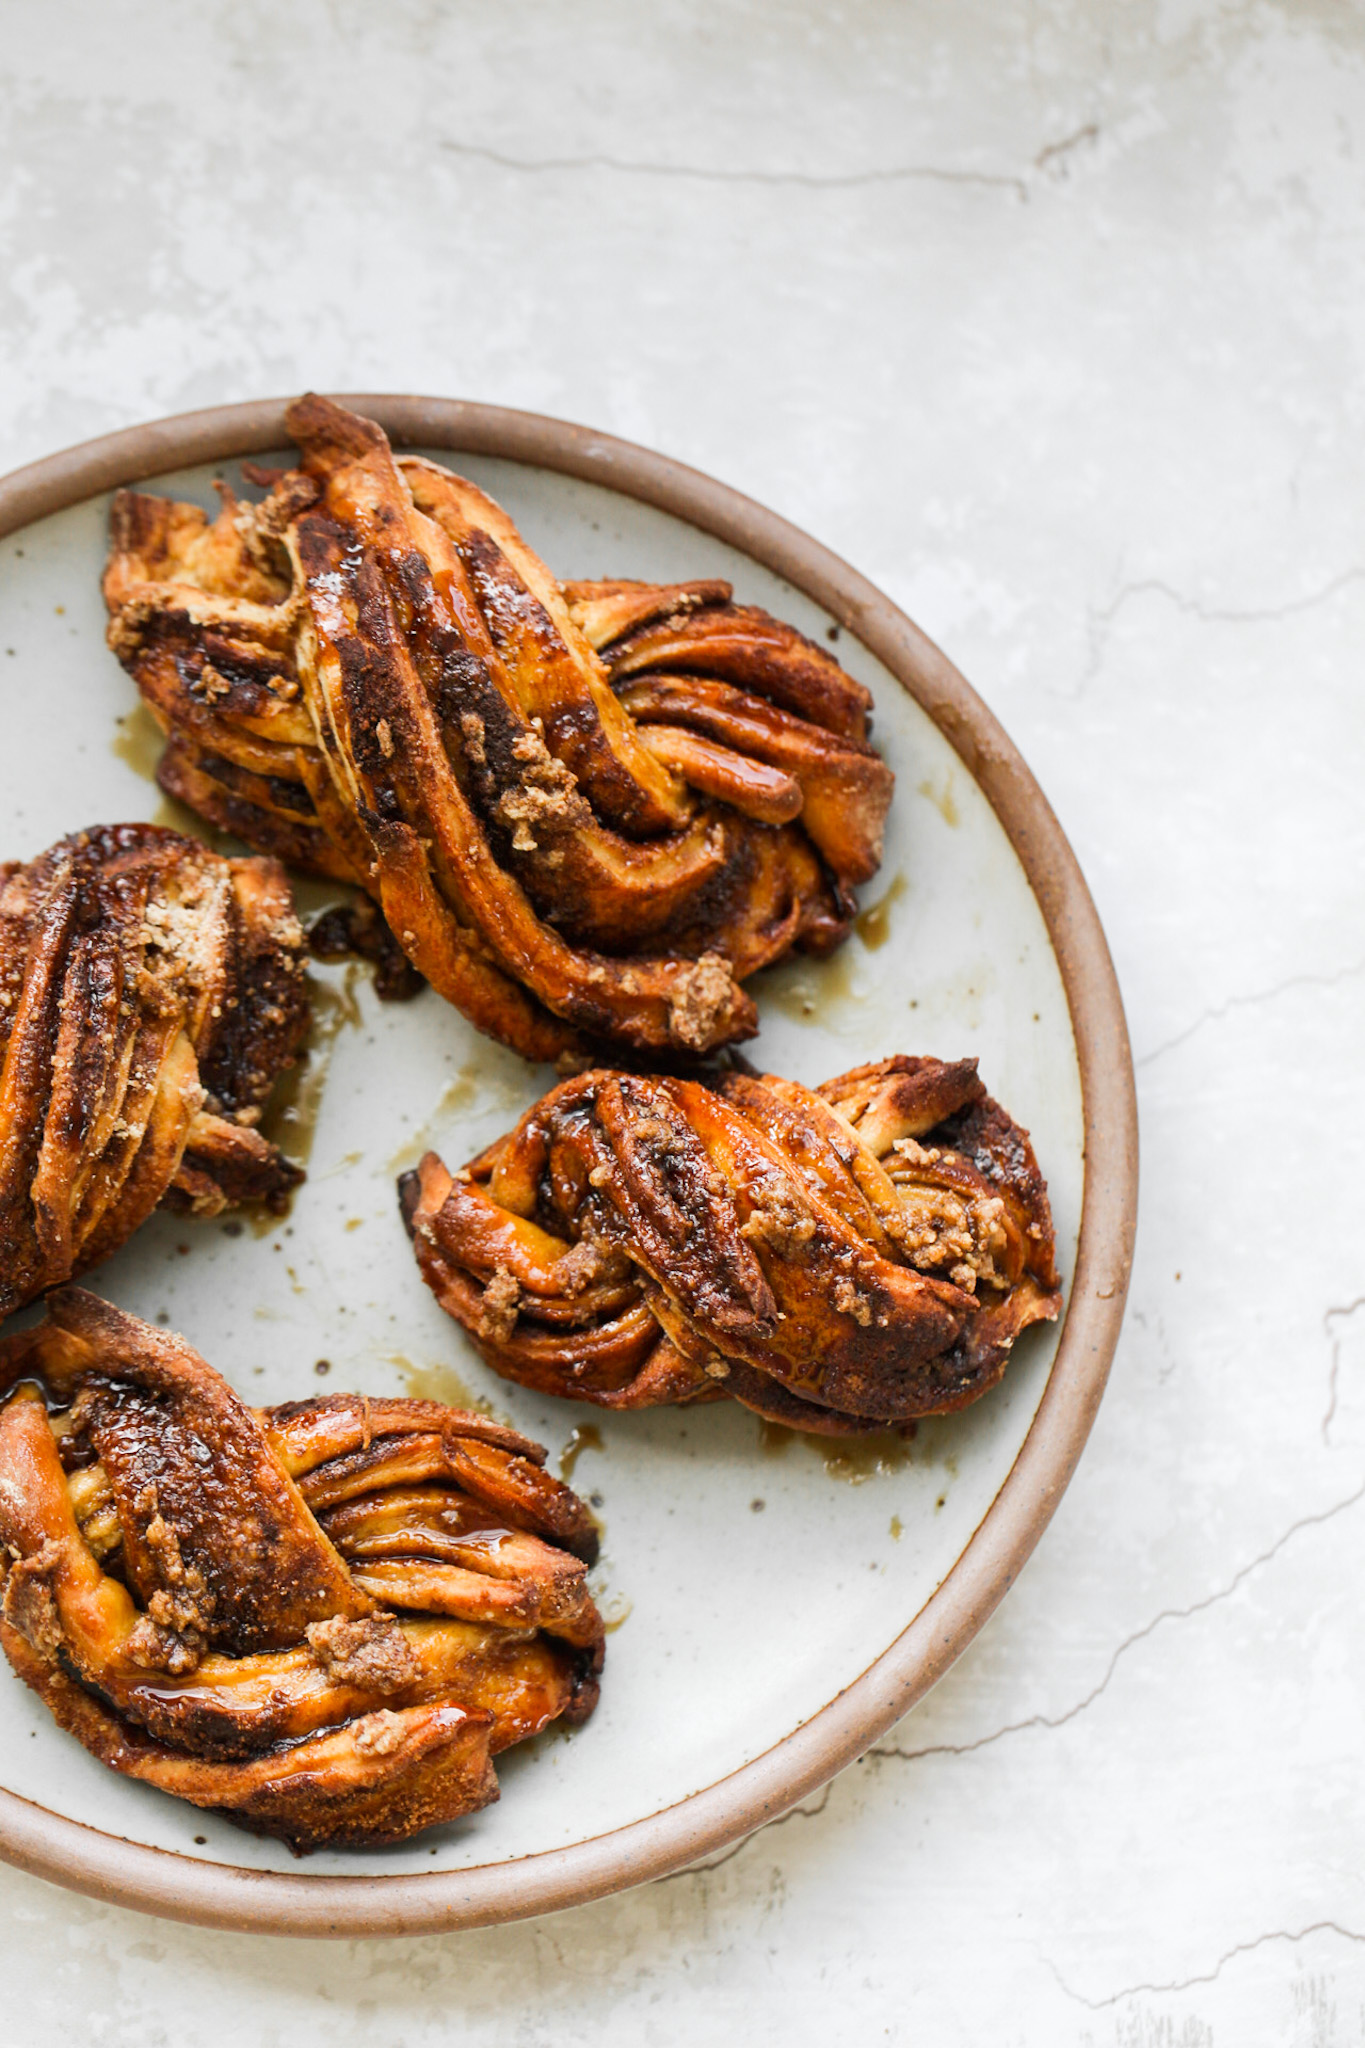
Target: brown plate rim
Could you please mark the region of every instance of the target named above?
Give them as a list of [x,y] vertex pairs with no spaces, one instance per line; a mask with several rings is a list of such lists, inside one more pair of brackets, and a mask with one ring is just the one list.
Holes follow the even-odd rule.
[[[1003,728],[957,669],[887,597],[845,562],[789,522],[707,475],[622,439],[542,415],[456,399],[341,393],[342,402],[380,421],[396,444],[500,457],[574,476],[653,506],[729,543],[802,590],[875,654],[943,732],[990,802],[1021,862],[1047,925],[1067,996],[1078,1057],[1084,1110],[1084,1189],[1077,1263],[1058,1351],[1034,1421],[1006,1480],[957,1562],[924,1608],[858,1678],[772,1749],[669,1808],[569,1847],[450,1873],[354,1877],[262,1872],[212,1863],[116,1837],[0,1789],[0,1859],[84,1894],[184,1922],[281,1935],[350,1937],[431,1932],[493,1924],[577,1905],[664,1875],[721,1849],[792,1807],[860,1755],[941,1676],[983,1625],[1032,1551],[1067,1486],[1095,1417],[1119,1334],[1132,1259],[1137,1209],[1137,1118],[1134,1076],[1121,996],[1099,917],[1073,852],[1042,791]],[[110,489],[180,468],[288,447],[283,399],[263,399],[173,416],[85,442],[0,478],[0,537]]]

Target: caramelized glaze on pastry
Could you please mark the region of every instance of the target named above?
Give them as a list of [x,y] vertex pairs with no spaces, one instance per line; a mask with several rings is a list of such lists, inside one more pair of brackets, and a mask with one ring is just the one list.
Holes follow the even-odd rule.
[[93,828],[64,839],[33,862],[0,867],[0,1315],[114,1252],[160,1201],[208,1215],[246,1199],[279,1206],[302,1174],[253,1128],[275,1079],[295,1057],[309,1021],[302,937],[283,870],[269,858],[228,860],[173,832],[139,824]]
[[974,1062],[899,1057],[855,1069],[813,1091],[777,1077],[730,1073],[708,1081],[595,1069],[559,1085],[532,1108],[513,1131],[452,1177],[433,1152],[399,1186],[421,1273],[494,1370],[539,1390],[617,1408],[733,1397],[770,1419],[814,1432],[853,1433],[966,1406],[999,1380],[1019,1332],[1060,1312],[1054,1234],[1046,1190],[1027,1136],[985,1092]]
[[587,1041],[613,1041],[646,1053],[696,1055],[753,1033],[756,1013],[740,983],[796,946],[825,952],[843,938],[856,905],[851,891],[876,871],[893,777],[866,740],[869,695],[822,649],[762,611],[732,604],[728,584],[557,583],[498,505],[466,480],[420,457],[395,458],[377,425],[311,395],[288,412],[303,466],[277,477],[263,504],[225,502],[212,523],[195,507],[125,491],[116,498],[105,588],[112,644],[169,736],[159,775],[166,790],[260,849],[369,890],[412,963],[482,1030],[536,1059],[579,1054]]
[[431,1402],[338,1395],[253,1412],[187,1344],[72,1288],[51,1298],[48,1321],[0,1344],[0,1383],[13,1390],[0,1412],[0,1646],[63,1726],[108,1766],[303,1849],[393,1843],[497,1798],[491,1756],[561,1718],[581,1722],[596,1703],[604,1630],[584,1582],[596,1532],[579,1498],[545,1472],[540,1447],[485,1419]]

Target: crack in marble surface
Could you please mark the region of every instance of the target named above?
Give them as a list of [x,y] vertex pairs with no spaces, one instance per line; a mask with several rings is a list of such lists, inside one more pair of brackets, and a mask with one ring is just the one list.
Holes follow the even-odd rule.
[[[716,183],[829,190],[851,189],[885,183],[921,181],[1009,190],[1026,204],[1030,196],[1028,180],[1015,174],[983,172],[926,165],[876,167],[857,172],[827,173],[723,167],[619,158],[599,153],[547,158],[525,158],[484,145],[442,138],[438,146],[446,153],[477,159],[507,170],[529,174],[602,170],[619,174]],[[1054,147],[1059,150],[1073,146],[1077,137]]]
[[1336,574],[1317,589],[1269,606],[1244,607],[1209,605],[1181,591],[1160,577],[1147,577],[1124,583],[1107,605],[1087,609],[1087,638],[1089,645],[1087,665],[1068,701],[1077,702],[1102,670],[1112,632],[1119,614],[1136,598],[1153,595],[1163,597],[1180,612],[1207,624],[1252,625],[1270,623],[1318,608],[1365,577],[1365,565],[1355,565]]
[[660,1877],[656,1883],[667,1884],[684,1878],[704,1876],[731,1861],[761,1836],[795,1819],[813,1819],[823,1814],[829,1803],[835,1781],[831,1779],[824,1787],[815,1805],[808,1807],[797,1805],[770,1821],[762,1823],[717,1857],[708,1861],[694,1863]]
[[1365,1294],[1348,1303],[1327,1308],[1323,1317],[1324,1330],[1331,1345],[1331,1361],[1329,1373],[1329,1400],[1321,1426],[1323,1445],[1329,1444],[1331,1425],[1336,1414],[1341,1344],[1341,1336],[1333,1331],[1333,1322],[1346,1322],[1365,1306]]
[[1365,972],[1365,959],[1349,963],[1330,974],[1305,973],[1287,977],[1264,990],[1232,995],[1223,1002],[1203,1012],[1179,1032],[1134,1060],[1138,1069],[1145,1068],[1184,1043],[1207,1024],[1220,1020],[1234,1010],[1261,1005],[1301,987],[1334,987]]
[[1353,1944],[1365,1943],[1365,1934],[1329,1918],[1313,1922],[1298,1930],[1270,1930],[1250,1940],[1236,1944],[1221,1955],[1211,1970],[1168,1982],[1146,1982],[1128,1986],[1097,1999],[1088,1998],[1069,1984],[1051,1957],[1041,1957],[1068,1998],[1092,2011],[1103,2011],[1134,1997],[1171,1995],[1214,1983],[1230,1962],[1276,1942],[1295,1945],[1321,1933],[1332,1933]]
[[1064,162],[1078,149],[1098,143],[1101,132],[1099,123],[1087,122],[1072,134],[1054,143],[1045,146],[1034,158],[1034,167],[1040,171],[1061,167],[1063,176],[1067,175]]
[[1365,1482],[1328,1508],[1294,1521],[1267,1549],[1243,1565],[1226,1585],[1183,1608],[1165,1609],[1115,1647],[1103,1677],[1092,1691],[1057,1717],[1039,1714],[1003,1726],[966,1744],[935,1744],[909,1750],[893,1744],[875,1746],[866,1753],[876,1758],[910,1762],[941,1755],[962,1756],[984,1749],[1008,1736],[1035,1730],[1054,1731],[1068,1724],[1095,1703],[1107,1689],[1123,1656],[1167,1622],[1186,1620],[1203,1613],[1232,1596],[1248,1578],[1272,1561],[1295,1536],[1310,1528],[1327,1524],[1365,1499]]
[[[604,170],[620,174],[710,182],[827,190],[853,189],[885,183],[923,181],[1012,191],[1023,204],[1030,200],[1032,180],[1027,174],[982,171],[928,164],[876,166],[860,171],[826,173],[647,161],[597,153],[541,158],[522,157],[489,145],[442,137],[438,146],[445,152],[484,161],[502,169],[529,174]],[[1049,177],[1068,176],[1067,162],[1077,151],[1098,144],[1102,130],[1092,120],[1066,136],[1043,146],[1032,159],[1031,170]]]
[[1153,1315],[1147,1311],[1130,1305],[1127,1312],[1128,1319],[1146,1333],[1150,1331],[1165,1362],[1157,1368],[1156,1378],[1158,1385],[1165,1385],[1180,1364],[1172,1349],[1163,1316],[1159,1314]]

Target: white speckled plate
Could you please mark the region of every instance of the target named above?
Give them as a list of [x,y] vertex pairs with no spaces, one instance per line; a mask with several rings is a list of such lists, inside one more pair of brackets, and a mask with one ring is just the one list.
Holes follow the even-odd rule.
[[[506,1128],[554,1077],[481,1038],[430,990],[410,1005],[381,1006],[364,969],[315,967],[322,1002],[310,1072],[279,1134],[305,1154],[309,1177],[286,1222],[266,1231],[159,1215],[88,1283],[124,1307],[177,1328],[255,1403],[349,1388],[477,1401],[545,1443],[606,1524],[596,1589],[613,1626],[600,1708],[584,1729],[543,1737],[500,1760],[501,1803],[393,1851],[291,1859],[287,1850],[106,1771],[54,1726],[32,1694],[0,1667],[0,1854],[105,1897],[221,1924],[339,1933],[470,1924],[563,1905],[677,1866],[780,1812],[871,1741],[962,1649],[1036,1539],[1083,1444],[1117,1333],[1130,1249],[1135,1170],[1130,1068],[1116,989],[1093,910],[1055,821],[1004,736],[944,660],[859,578],[771,516],[675,465],[553,422],[433,401],[359,400],[394,432],[456,464],[497,497],[560,576],[719,577],[836,649],[877,698],[875,737],[899,777],[882,874],[866,892],[859,932],[831,962],[784,966],[753,984],[764,1023],[752,1059],[809,1083],[893,1051],[978,1055],[987,1085],[1031,1131],[1051,1192],[1070,1307],[1062,1364],[1057,1329],[1027,1333],[1000,1388],[963,1415],[922,1424],[913,1440],[833,1447],[766,1428],[737,1405],[617,1416],[528,1393],[489,1373],[419,1281],[395,1203],[394,1176],[429,1144],[454,1165]],[[211,477],[282,441],[278,407],[260,404],[112,437],[0,483],[0,668],[5,680],[4,856],[28,858],[69,830],[96,822],[173,817],[152,781],[155,730],[105,643],[99,584],[110,484],[152,475],[152,488],[211,502]],[[306,884],[310,905],[339,894]]]

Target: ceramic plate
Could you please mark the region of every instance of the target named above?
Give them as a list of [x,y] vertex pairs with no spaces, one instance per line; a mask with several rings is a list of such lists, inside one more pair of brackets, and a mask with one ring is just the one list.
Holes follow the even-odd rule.
[[[678,1867],[769,1820],[862,1751],[944,1671],[996,1604],[1053,1511],[1089,1429],[1117,1334],[1130,1257],[1136,1169],[1132,1077],[1120,1001],[1095,911],[1060,829],[1011,744],[959,675],[885,599],[811,540],[724,488],[647,452],[546,419],[448,402],[365,397],[345,401],[381,420],[396,440],[451,460],[499,499],[559,576],[718,577],[827,644],[876,695],[875,737],[899,778],[882,873],[866,891],[856,936],[828,963],[791,963],[753,982],[763,1023],[751,1059],[809,1083],[886,1053],[978,1054],[987,1085],[1030,1130],[1052,1193],[1068,1305],[1064,1327],[1025,1335],[1001,1387],[965,1413],[857,1448],[791,1436],[735,1405],[615,1416],[507,1386],[486,1369],[419,1281],[396,1209],[394,1177],[430,1144],[453,1166],[505,1129],[554,1077],[479,1037],[429,990],[411,1005],[380,1005],[365,969],[315,967],[320,1000],[310,1063],[275,1129],[309,1171],[288,1219],[268,1229],[159,1215],[88,1283],[124,1307],[181,1331],[254,1403],[347,1388],[476,1402],[542,1442],[602,1518],[606,1542],[593,1582],[612,1629],[601,1706],[584,1729],[542,1737],[499,1760],[500,1803],[393,1851],[291,1857],[287,1850],[102,1769],[0,1668],[0,1855],[95,1895],[189,1919],[284,1932],[355,1933],[473,1925],[570,1904]],[[0,484],[0,649],[9,739],[0,766],[6,857],[30,857],[72,828],[132,818],[177,822],[151,780],[157,735],[105,643],[99,586],[110,488],[130,480],[205,503],[241,457],[287,448],[279,404],[261,403],[164,422],[57,456]],[[306,907],[340,893],[307,883]]]

